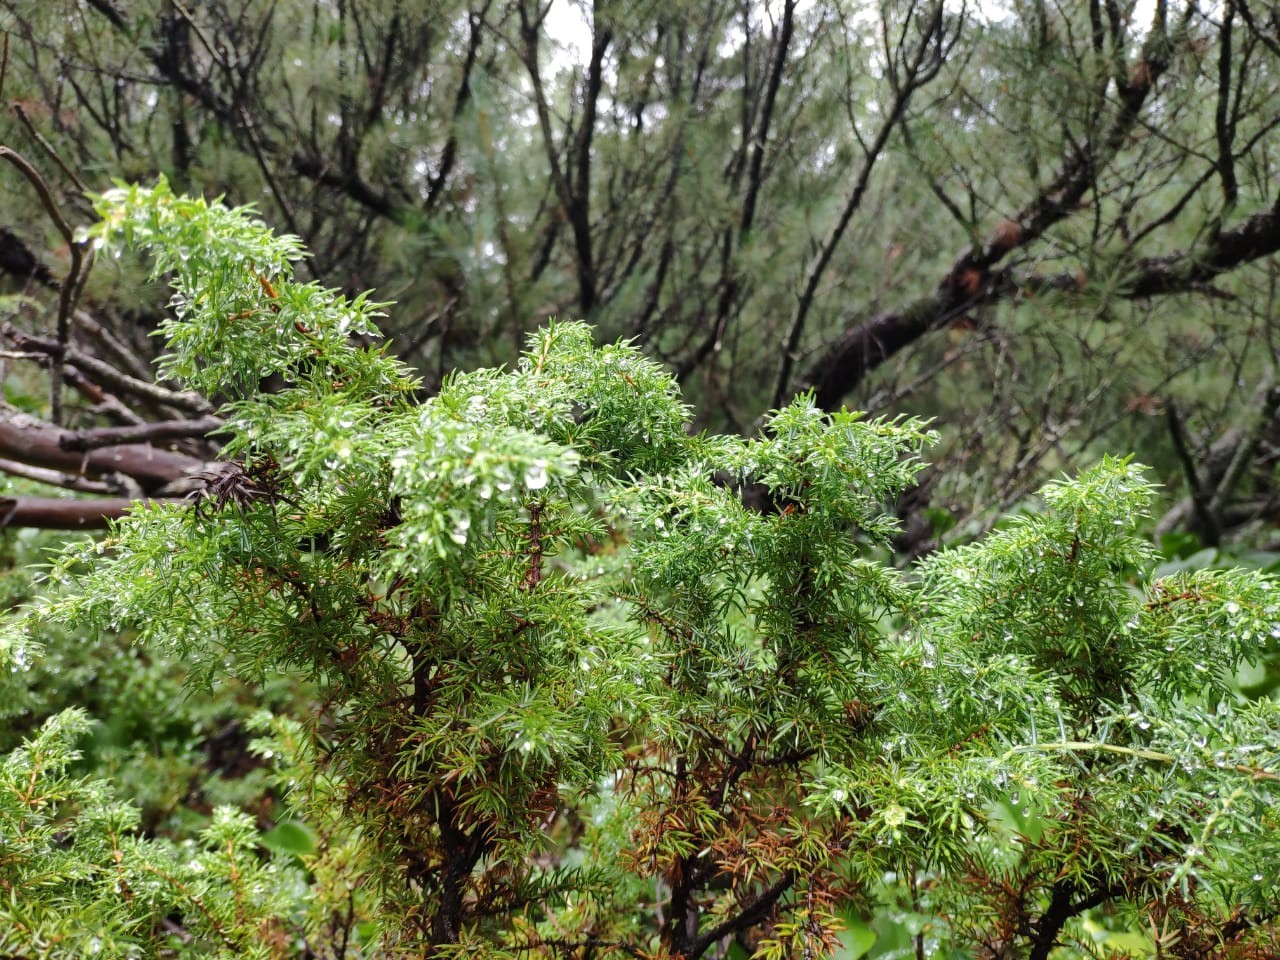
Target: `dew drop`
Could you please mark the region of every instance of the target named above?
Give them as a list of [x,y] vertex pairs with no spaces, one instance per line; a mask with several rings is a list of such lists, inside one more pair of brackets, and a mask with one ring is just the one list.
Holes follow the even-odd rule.
[[525,487],[530,490],[539,490],[545,488],[549,479],[546,467],[546,460],[536,460],[526,468],[523,479]]
[[465,514],[457,513],[454,518],[454,525],[450,533],[450,537],[457,545],[465,545],[468,538],[468,532],[471,525],[471,520],[469,516]]

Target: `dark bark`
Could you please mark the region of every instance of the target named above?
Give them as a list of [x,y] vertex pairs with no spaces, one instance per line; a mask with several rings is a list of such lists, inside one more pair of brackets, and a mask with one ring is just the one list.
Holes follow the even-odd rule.
[[2,496],[0,500],[0,527],[29,527],[53,530],[90,530],[105,529],[110,521],[119,519],[143,501],[126,498],[92,499],[77,500],[28,496]]
[[1270,210],[1253,214],[1237,227],[1217,234],[1203,250],[1192,249],[1165,256],[1145,258],[1139,261],[1129,280],[1122,287],[1123,296],[1137,298],[1192,291],[1204,286],[1220,275],[1280,251],[1280,199]]
[[939,329],[973,303],[958,300],[947,292],[941,291],[932,297],[920,300],[900,310],[881,314],[845,333],[820,356],[806,371],[800,385],[800,390],[813,390],[818,405],[825,410],[836,410],[846,395],[858,386],[866,375],[903,349],[933,330]]
[[398,222],[408,217],[410,210],[364,180],[354,169],[340,165],[330,165],[322,158],[316,155],[298,152],[292,155],[290,162],[294,172],[317,183],[339,191],[352,200],[381,217]]
[[468,913],[465,897],[469,879],[476,865],[488,850],[490,843],[484,827],[475,826],[468,832],[458,823],[458,812],[452,799],[442,792],[436,795],[438,825],[443,853],[443,862],[438,874],[439,894],[431,925],[431,940],[434,947],[446,946],[457,942]]
[[1058,938],[1063,928],[1070,919],[1111,899],[1123,895],[1124,889],[1118,886],[1100,884],[1096,889],[1080,890],[1073,882],[1061,881],[1053,886],[1049,905],[1036,923],[1028,956],[1029,960],[1047,960],[1053,950],[1058,944]]
[[59,286],[59,282],[51,270],[34,254],[29,246],[7,227],[0,227],[0,273],[6,274],[15,278],[21,282],[33,281],[43,287],[55,289]]
[[782,897],[793,885],[795,878],[794,873],[786,872],[770,885],[742,906],[740,912],[722,922],[694,940],[693,947],[689,954],[691,958],[699,957],[720,940],[761,923],[770,913]]
[[[1070,298],[1083,292],[1080,277],[1069,275],[1015,277],[1006,273],[973,273],[961,284],[963,258],[936,293],[895,310],[882,313],[847,331],[825,349],[804,373],[798,389],[813,390],[822,409],[835,410],[872,370],[927,334],[947,326],[970,309],[1049,292]],[[1280,206],[1253,215],[1235,228],[1215,235],[1204,250],[1189,249],[1165,256],[1140,259],[1115,292],[1121,299],[1144,299],[1158,296],[1202,292],[1215,293],[1207,287],[1215,278],[1280,251]]]
[[579,307],[583,315],[589,315],[597,305],[598,295],[594,248],[590,216],[591,184],[591,148],[596,125],[597,108],[603,81],[603,60],[612,38],[612,32],[597,25],[595,30],[591,59],[588,66],[583,97],[583,113],[574,147],[575,163],[571,198],[566,212],[573,232],[579,282]]

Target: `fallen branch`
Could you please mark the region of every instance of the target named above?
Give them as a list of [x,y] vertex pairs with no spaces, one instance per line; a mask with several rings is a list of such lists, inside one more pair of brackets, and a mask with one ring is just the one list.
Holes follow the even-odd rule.
[[80,492],[104,495],[117,494],[121,493],[123,484],[112,479],[93,480],[80,476],[46,468],[32,466],[15,461],[0,458],[0,472],[44,484]]
[[143,444],[122,444],[83,452],[67,449],[63,444],[65,437],[74,443],[77,435],[8,406],[0,406],[0,457],[22,463],[98,480],[108,475],[121,474],[133,479],[144,493],[154,493],[169,484],[207,469],[206,462],[196,457]]
[[164,421],[132,426],[93,428],[64,433],[58,441],[64,450],[80,452],[125,444],[153,442],[206,436],[223,426],[223,422],[219,417],[210,416],[197,419]]
[[75,347],[61,351],[56,340],[9,329],[5,334],[19,348],[43,352],[51,356],[62,355],[63,361],[85,372],[118,392],[202,416],[212,414],[215,408],[207,399],[195,393],[175,391],[124,373],[102,360]]
[[125,498],[76,500],[68,499],[20,496],[14,497],[0,497],[0,527],[30,527],[55,530],[90,530],[105,529],[111,521],[119,519],[143,501]]

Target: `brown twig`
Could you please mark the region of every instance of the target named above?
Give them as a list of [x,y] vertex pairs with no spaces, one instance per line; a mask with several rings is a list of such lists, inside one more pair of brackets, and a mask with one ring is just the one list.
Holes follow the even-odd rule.
[[37,130],[26,111],[20,103],[15,102],[11,105],[11,109],[31,137],[59,167],[63,174],[84,194],[89,194],[89,189],[69,165],[60,156],[49,141]]
[[[29,161],[19,153],[6,146],[0,145],[0,157],[8,161],[19,170],[35,189],[47,213],[68,246],[71,262],[67,273],[60,286],[56,342],[58,347],[50,353],[56,361],[61,361],[68,352],[71,322],[81,287],[81,277],[87,245],[75,238],[74,232],[61,213],[45,180]],[[62,422],[61,378],[54,376],[50,378],[51,419],[58,425]]]
[[9,56],[9,34],[6,30],[3,34],[2,45],[2,49],[0,49],[0,98],[2,98],[6,79]]
[[1184,424],[1174,402],[1171,398],[1166,401],[1166,416],[1175,453],[1182,465],[1187,482],[1192,504],[1207,545],[1215,546],[1221,541],[1221,530],[1210,504],[1211,497],[1205,490],[1187,440]]
[[[216,407],[206,399],[194,393],[174,391],[124,373],[102,360],[76,348],[72,347],[67,350],[64,358],[66,362],[88,373],[117,391],[202,416],[211,414]],[[53,355],[57,350],[57,342],[49,338],[37,336],[10,329],[7,333],[17,346],[31,348]]]
[[201,437],[217,430],[224,425],[219,417],[209,416],[196,419],[164,421],[121,427],[108,427],[88,429],[63,434],[58,441],[64,450],[80,452],[123,444]]
[[59,470],[38,467],[5,458],[0,458],[0,472],[45,484],[85,493],[102,494],[120,493],[120,484],[107,480],[92,480],[82,476],[63,472]]

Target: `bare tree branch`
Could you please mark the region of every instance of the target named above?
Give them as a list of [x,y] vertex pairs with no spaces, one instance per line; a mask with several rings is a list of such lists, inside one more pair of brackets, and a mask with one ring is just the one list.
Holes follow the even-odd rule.
[[119,519],[139,505],[140,501],[121,498],[80,500],[26,496],[0,496],[0,527],[29,527],[54,530],[93,530],[106,528],[110,521]]
[[809,269],[806,281],[784,339],[781,360],[770,404],[772,408],[780,407],[786,398],[799,345],[809,313],[814,304],[819,285],[844,234],[861,203],[870,182],[872,172],[891,135],[899,125],[915,92],[937,76],[948,50],[959,38],[959,24],[948,44],[942,4],[936,3],[928,16],[928,26],[906,64],[905,79],[896,83],[892,104],[872,143],[867,146],[852,187],[840,215],[823,242],[817,257]]
[[[87,245],[78,239],[60,211],[49,187],[40,174],[21,154],[4,145],[0,145],[0,157],[13,164],[34,187],[48,216],[64,239],[70,254],[71,262],[66,276],[60,283],[56,336],[51,354],[55,361],[61,360],[66,354],[69,347],[71,323],[75,310],[75,302],[80,292]],[[61,378],[50,377],[50,394],[51,416],[55,423],[62,423]]]
[[[776,28],[772,47],[773,53],[760,107],[760,119],[754,127],[750,123],[752,113],[744,99],[744,138],[750,130],[751,149],[743,204],[736,233],[727,227],[723,232],[721,244],[719,291],[712,326],[698,347],[678,366],[678,376],[682,379],[702,365],[711,354],[721,348],[732,311],[741,289],[741,282],[733,267],[732,256],[735,247],[740,248],[749,235],[754,223],[760,190],[766,175],[763,164],[766,147],[774,117],[777,96],[791,51],[794,30],[795,0],[785,0],[781,22]],[[744,156],[741,152],[736,156],[730,179],[735,191],[742,171],[741,162]],[[744,82],[744,98],[748,96],[749,84]],[[749,57],[744,56],[744,69],[749,68]],[[751,37],[747,30],[747,43]]]
[[65,434],[59,439],[63,449],[80,452],[131,443],[150,442],[205,436],[222,428],[223,422],[220,418],[211,416],[198,419],[157,422],[125,427],[84,429]]
[[[991,269],[1013,251],[1040,239],[1048,229],[1072,215],[1102,167],[1113,159],[1137,124],[1146,100],[1169,65],[1169,39],[1159,16],[1136,62],[1119,86],[1115,111],[1099,142],[1070,149],[1053,181],[1017,213],[999,222],[982,245],[969,248],[957,258],[933,295],[851,327],[812,361],[798,387],[813,390],[823,408],[832,409],[875,367],[933,330],[941,328],[974,307],[994,303],[1031,288],[1039,281],[1030,277],[1021,285],[1006,273],[993,273]],[[1133,297],[1192,289],[1204,268],[1190,269],[1185,255],[1141,262],[1124,294]],[[1223,252],[1215,261],[1224,269],[1255,258],[1275,240],[1274,210],[1261,221],[1214,240]],[[1057,278],[1049,284],[1065,291],[1069,287]],[[1169,277],[1167,289],[1159,289],[1159,278]]]
[[[105,362],[79,349],[73,347],[65,351],[65,361],[118,391],[133,396],[202,416],[212,414],[215,408],[211,402],[195,393],[175,391],[121,372]],[[54,357],[56,349],[56,341],[10,329],[4,334],[20,348],[40,351]]]
[[46,468],[35,467],[12,460],[0,459],[0,472],[51,486],[82,492],[102,495],[117,494],[121,492],[122,483],[109,480],[91,480],[84,477]]
[[78,436],[7,405],[0,405],[0,457],[35,466],[91,478],[99,478],[113,474],[122,474],[135,480],[144,492],[152,493],[175,481],[201,471],[207,466],[203,460],[185,454],[156,448],[145,444],[124,444],[81,452],[67,449],[63,440],[75,443]]
[[457,157],[458,145],[456,126],[471,98],[471,79],[479,51],[485,19],[492,0],[486,0],[481,7],[468,13],[469,35],[460,81],[455,97],[452,113],[454,124],[446,141],[436,173],[429,179],[427,196],[424,205],[427,212],[435,209],[442,194],[442,189],[451,174]]
[[796,874],[787,871],[777,878],[773,883],[743,905],[740,911],[715,926],[697,938],[690,956],[698,957],[717,942],[741,930],[747,929],[760,923],[774,907],[778,901],[794,884]]

